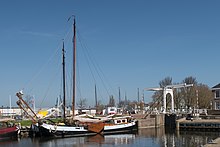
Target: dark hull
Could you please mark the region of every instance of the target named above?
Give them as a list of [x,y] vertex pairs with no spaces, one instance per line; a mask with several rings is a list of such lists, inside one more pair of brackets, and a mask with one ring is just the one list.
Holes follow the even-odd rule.
[[6,128],[3,129],[0,129],[0,140],[1,140],[16,139],[18,136],[18,132],[16,126],[12,127]]
[[73,137],[90,136],[98,134],[90,131],[85,131],[87,132],[83,131],[57,131],[59,130],[53,131],[51,130],[43,127],[41,126],[37,127],[39,126],[32,126],[30,132],[30,136],[33,137],[40,137],[57,138],[64,138]]
[[105,130],[107,129],[104,129],[103,134],[104,135],[114,134],[127,133],[134,133],[138,131],[138,124],[136,121],[135,124],[130,126],[120,128]]
[[58,138],[75,137],[86,136],[96,135],[97,133],[92,132],[88,131],[89,132],[77,131],[78,132],[74,131],[62,132],[64,131],[49,132],[51,131],[42,127],[40,127],[40,132],[41,134],[39,135],[44,136],[52,137],[55,138],[53,137]]
[[[30,132],[30,136],[35,137],[43,137],[58,138],[75,137],[86,136],[90,136],[98,134],[95,132],[90,131],[86,130],[85,132],[84,128],[82,131],[74,129],[77,131],[71,131],[71,129],[65,130],[67,131],[62,131],[62,129],[58,129],[60,127],[58,126],[57,125],[57,129],[54,130],[46,127],[33,125],[31,128]],[[119,125],[104,127],[104,130],[99,134],[106,135],[112,134],[129,133],[136,133],[138,129],[138,126],[137,121],[133,123],[129,123],[129,125],[123,125],[121,126]],[[51,128],[53,128],[52,126]]]

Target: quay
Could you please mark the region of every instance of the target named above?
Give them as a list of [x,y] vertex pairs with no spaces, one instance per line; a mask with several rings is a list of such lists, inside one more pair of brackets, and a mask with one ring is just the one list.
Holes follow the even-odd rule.
[[220,129],[220,119],[202,119],[200,118],[196,119],[186,120],[186,118],[182,118],[176,121],[176,129],[179,130],[191,130],[208,131],[219,131]]
[[138,128],[158,128],[156,127],[164,126],[165,118],[164,114],[151,114],[147,116],[149,117],[144,118],[145,115],[143,114],[133,114],[135,115],[131,115],[138,121]]

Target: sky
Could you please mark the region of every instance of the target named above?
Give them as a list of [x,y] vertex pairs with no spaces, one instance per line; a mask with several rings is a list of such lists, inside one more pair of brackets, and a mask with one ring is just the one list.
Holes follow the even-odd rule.
[[18,91],[22,90],[25,95],[34,96],[37,108],[54,106],[57,98],[62,94],[62,44],[64,41],[65,46],[67,78],[67,103],[71,104],[71,93],[72,41],[72,29],[73,19],[67,21],[70,16],[75,15],[77,31],[77,94],[76,103],[79,103],[79,99],[86,99],[86,105],[91,107],[95,106],[94,89],[96,84],[98,99],[101,103],[108,104],[110,94],[118,101],[119,86],[122,100],[126,98],[131,101],[137,100],[137,89],[139,88],[140,97],[144,93],[144,102],[150,102],[153,92],[143,91],[143,88],[158,87],[160,81],[167,77],[171,77],[174,83],[181,83],[185,78],[190,76],[195,77],[198,82],[208,85],[210,88],[218,84],[220,81],[219,77],[220,69],[218,65],[220,52],[220,1],[216,0],[186,0],[182,1],[170,0],[139,0],[135,1],[131,0],[68,0],[61,1],[57,0],[40,0],[36,1],[24,0],[15,1],[13,0],[1,0],[0,5],[0,65],[1,69],[0,76],[0,106],[9,106],[11,101],[11,105],[15,106],[18,99],[15,95]]

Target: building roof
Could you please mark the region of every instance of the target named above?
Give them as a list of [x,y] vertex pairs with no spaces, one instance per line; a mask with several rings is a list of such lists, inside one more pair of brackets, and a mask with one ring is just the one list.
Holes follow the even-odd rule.
[[213,89],[211,90],[220,89],[220,83],[218,84],[211,88]]

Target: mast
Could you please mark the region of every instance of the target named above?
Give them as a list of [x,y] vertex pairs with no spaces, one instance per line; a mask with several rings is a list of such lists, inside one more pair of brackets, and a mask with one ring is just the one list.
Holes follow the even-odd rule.
[[75,15],[74,17],[73,32],[74,33],[73,36],[73,90],[72,105],[72,111],[74,117],[75,114],[75,104],[76,90],[76,30],[75,19]]
[[63,118],[65,122],[65,116],[66,118],[65,112],[66,103],[65,105],[66,102],[66,97],[65,90],[66,92],[65,81],[65,54],[64,45],[64,41],[63,44],[62,52],[63,56],[63,112],[64,110],[63,114]]
[[121,97],[120,90],[120,86],[119,89],[119,106],[121,102]]
[[96,113],[97,113],[98,102],[97,101],[97,96],[96,83],[95,85],[95,101]]

